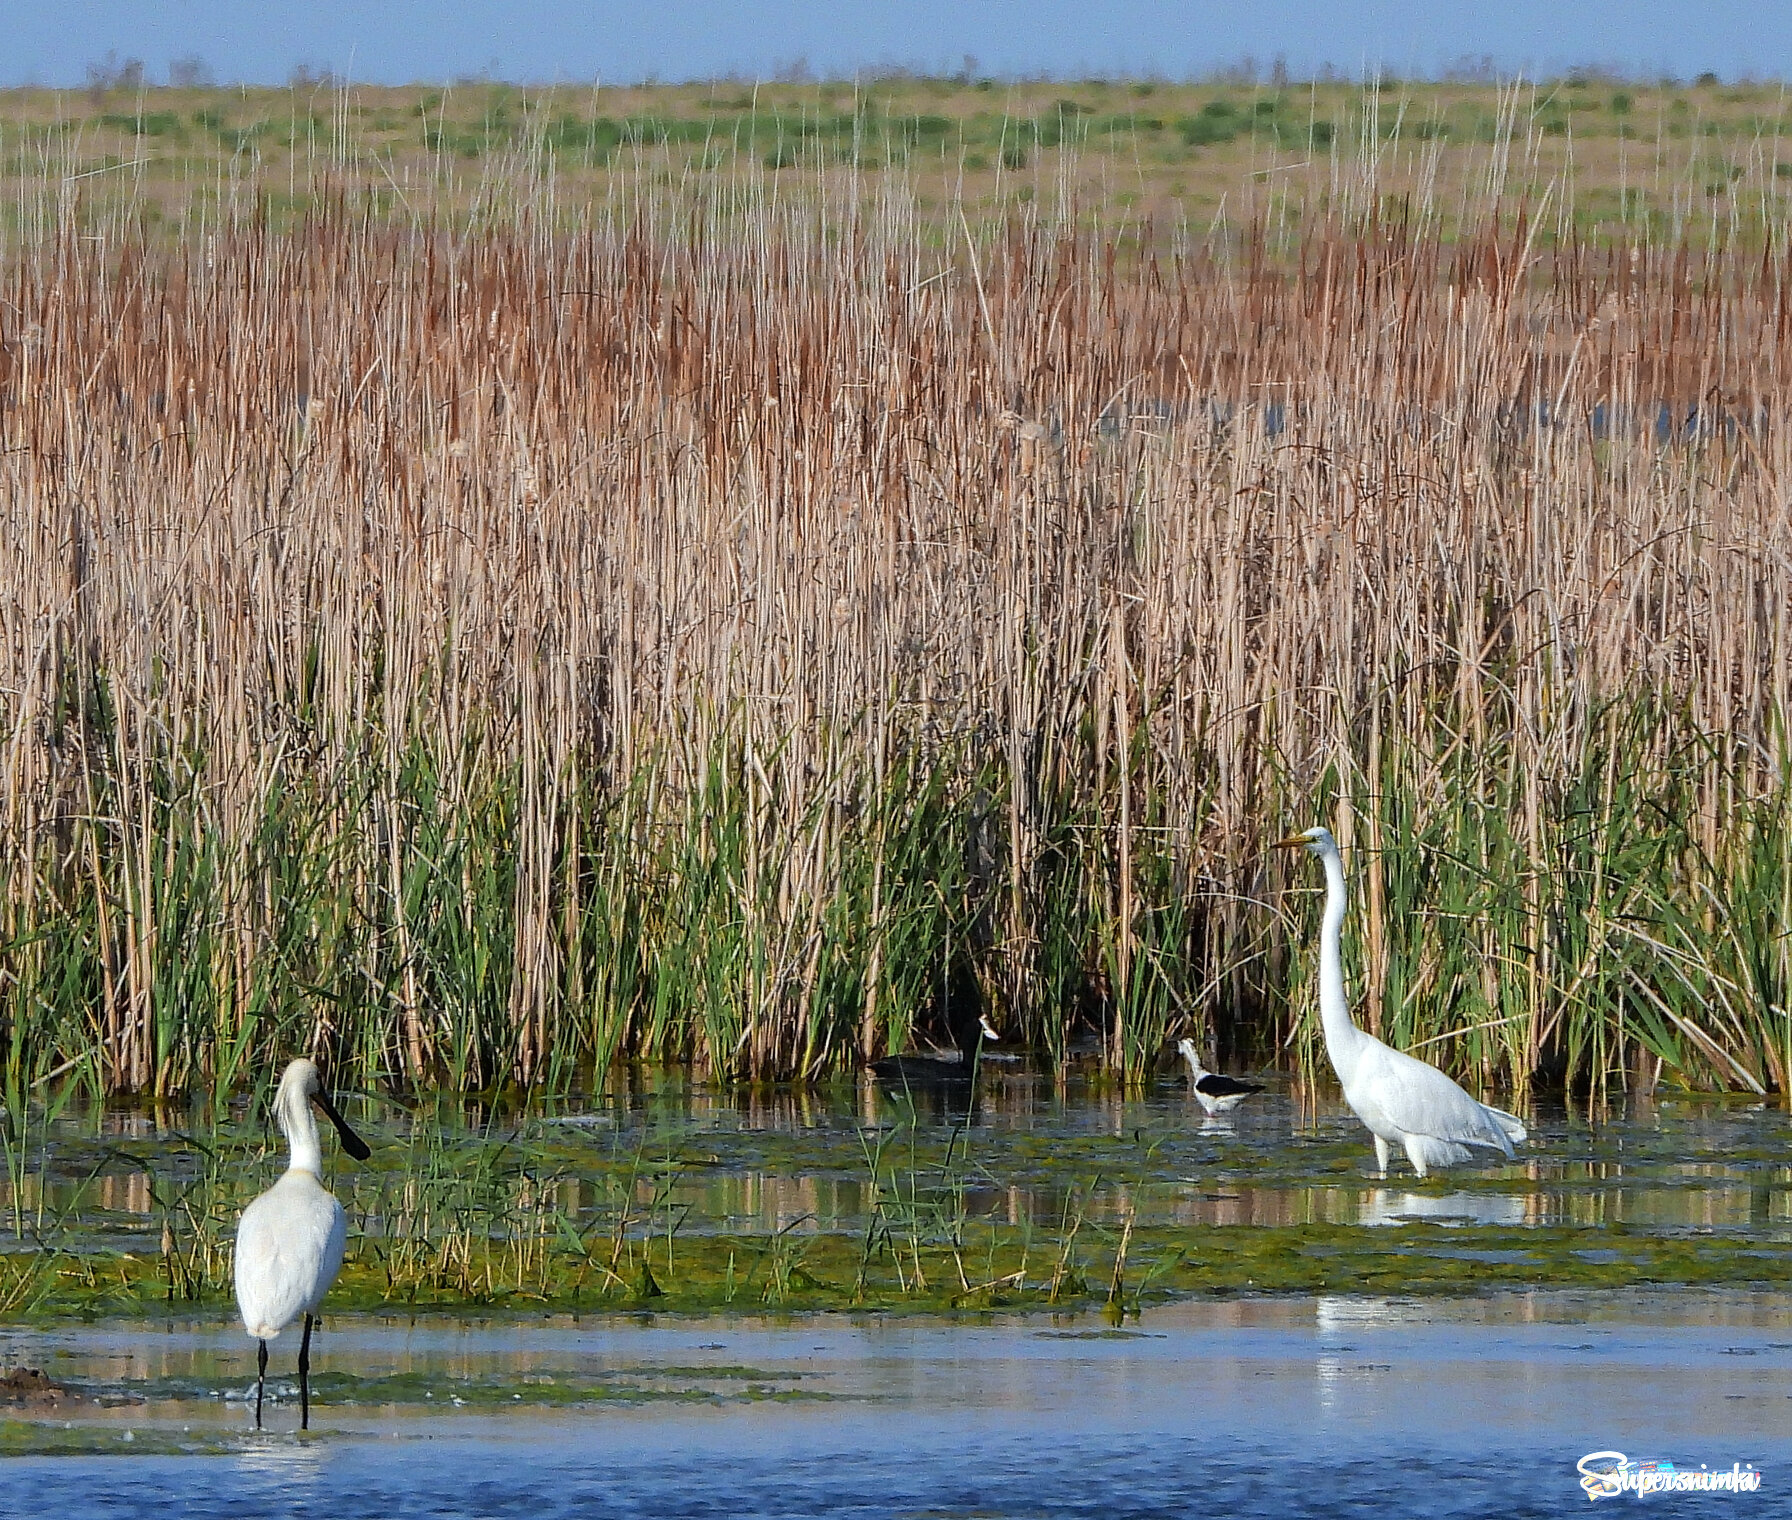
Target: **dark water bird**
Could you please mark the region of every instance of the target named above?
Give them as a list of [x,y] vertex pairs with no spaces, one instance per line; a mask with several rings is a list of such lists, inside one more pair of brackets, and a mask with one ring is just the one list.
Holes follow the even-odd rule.
[[308,1429],[309,1348],[315,1314],[340,1268],[346,1241],[346,1217],[342,1206],[321,1182],[321,1145],[310,1105],[315,1102],[337,1129],[345,1150],[357,1160],[366,1160],[371,1152],[341,1116],[322,1087],[315,1064],[301,1057],[285,1067],[273,1104],[274,1116],[290,1146],[290,1165],[283,1176],[245,1208],[238,1227],[235,1260],[236,1295],[245,1329],[259,1343],[255,1426],[260,1429],[269,1342],[302,1314],[303,1330],[298,1359],[302,1429]]
[[985,1014],[978,1013],[975,1028],[968,1041],[953,1048],[938,1048],[884,1057],[869,1063],[869,1069],[878,1079],[899,1084],[918,1085],[952,1083],[969,1083],[974,1080],[979,1059],[990,1059],[993,1053],[986,1051],[984,1047],[998,1043],[999,1037]]
[[1208,1072],[1200,1061],[1194,1042],[1189,1038],[1179,1040],[1177,1049],[1189,1067],[1192,1091],[1208,1115],[1216,1115],[1230,1111],[1251,1095],[1263,1091],[1263,1085]]
[[1324,827],[1315,827],[1277,844],[1277,848],[1304,849],[1321,859],[1327,879],[1326,906],[1320,934],[1319,1003],[1327,1051],[1350,1108],[1373,1134],[1380,1175],[1385,1178],[1394,1145],[1403,1148],[1417,1176],[1472,1160],[1476,1150],[1491,1150],[1513,1159],[1514,1145],[1527,1139],[1526,1127],[1516,1116],[1477,1101],[1441,1070],[1387,1045],[1355,1024],[1348,1009],[1341,967],[1341,931],[1347,904],[1347,888],[1340,855],[1333,836]]

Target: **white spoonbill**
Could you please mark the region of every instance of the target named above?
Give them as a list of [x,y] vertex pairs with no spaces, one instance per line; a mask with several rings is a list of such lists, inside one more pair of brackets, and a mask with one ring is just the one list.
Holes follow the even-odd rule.
[[371,1153],[338,1112],[322,1088],[315,1063],[299,1057],[286,1066],[273,1103],[275,1117],[290,1146],[290,1163],[282,1178],[246,1206],[238,1226],[235,1262],[236,1293],[244,1327],[258,1342],[256,1426],[261,1427],[263,1394],[268,1356],[267,1342],[303,1314],[303,1330],[298,1361],[302,1429],[308,1429],[309,1344],[316,1312],[340,1268],[346,1240],[346,1218],[340,1203],[321,1184],[321,1147],[310,1104],[314,1100],[338,1130],[344,1149],[359,1161]]
[[1208,1072],[1201,1062],[1192,1039],[1182,1038],[1176,1047],[1189,1068],[1192,1090],[1207,1114],[1211,1116],[1227,1112],[1236,1107],[1248,1097],[1263,1090],[1262,1085]]
[[1512,1114],[1477,1101],[1440,1070],[1386,1044],[1356,1026],[1347,1006],[1341,966],[1341,930],[1347,904],[1347,889],[1340,854],[1332,835],[1324,827],[1315,827],[1277,844],[1277,848],[1304,848],[1321,859],[1327,878],[1327,900],[1320,936],[1319,1002],[1327,1051],[1350,1108],[1373,1134],[1381,1177],[1386,1176],[1393,1145],[1402,1146],[1417,1175],[1473,1160],[1473,1148],[1498,1151],[1511,1160],[1514,1144],[1528,1138],[1524,1124]]

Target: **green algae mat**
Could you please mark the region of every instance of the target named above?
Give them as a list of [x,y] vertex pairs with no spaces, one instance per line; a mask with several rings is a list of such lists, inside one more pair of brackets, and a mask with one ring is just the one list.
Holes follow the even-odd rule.
[[[332,1312],[687,1313],[841,1310],[927,1314],[1101,1307],[1113,1321],[1178,1296],[1344,1292],[1465,1294],[1518,1286],[1785,1285],[1792,1277],[1792,1160],[1785,1112],[1762,1103],[1686,1097],[1595,1115],[1542,1105],[1528,1114],[1533,1138],[1514,1162],[1417,1181],[1403,1169],[1379,1180],[1365,1132],[1346,1111],[1278,1084],[1227,1123],[1205,1121],[1175,1080],[1138,1095],[1009,1072],[970,1092],[903,1094],[868,1085],[817,1091],[713,1091],[668,1080],[655,1091],[539,1113],[354,1099],[352,1119],[375,1146],[365,1166],[332,1155],[328,1180],[351,1217],[350,1254],[327,1306]],[[231,1313],[230,1246],[239,1209],[285,1165],[277,1139],[246,1106],[216,1123],[182,1112],[123,1110],[43,1116],[11,1150],[0,1208],[0,1316],[9,1321]]]

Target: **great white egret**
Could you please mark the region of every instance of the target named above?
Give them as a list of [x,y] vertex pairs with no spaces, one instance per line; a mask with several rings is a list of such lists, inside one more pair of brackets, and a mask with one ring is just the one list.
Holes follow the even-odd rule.
[[1524,1124],[1512,1114],[1478,1102],[1439,1069],[1390,1047],[1354,1024],[1347,1006],[1341,964],[1341,930],[1346,911],[1347,889],[1341,858],[1333,836],[1321,826],[1277,843],[1277,848],[1304,848],[1321,859],[1327,879],[1327,899],[1320,935],[1319,1003],[1327,1051],[1350,1108],[1372,1132],[1381,1176],[1386,1177],[1393,1146],[1402,1146],[1417,1176],[1472,1160],[1475,1149],[1498,1150],[1511,1160],[1514,1144],[1528,1138]]
[[314,1100],[338,1130],[344,1149],[357,1160],[366,1160],[370,1149],[351,1129],[324,1092],[314,1062],[299,1057],[285,1067],[274,1101],[274,1115],[290,1146],[289,1167],[280,1179],[245,1208],[238,1227],[235,1261],[236,1294],[244,1327],[259,1344],[255,1426],[261,1427],[268,1343],[302,1313],[303,1329],[298,1362],[302,1429],[308,1429],[309,1346],[315,1314],[340,1268],[346,1240],[346,1218],[340,1203],[321,1184],[321,1146],[310,1104]]
[[1251,1095],[1263,1090],[1262,1085],[1208,1072],[1200,1061],[1194,1041],[1183,1037],[1176,1047],[1189,1068],[1193,1093],[1208,1115],[1216,1115],[1230,1111]]

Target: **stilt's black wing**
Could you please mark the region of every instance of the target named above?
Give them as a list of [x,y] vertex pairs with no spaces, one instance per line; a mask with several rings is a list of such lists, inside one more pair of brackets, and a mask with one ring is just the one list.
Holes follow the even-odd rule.
[[1206,1074],[1195,1085],[1197,1091],[1210,1097],[1242,1096],[1262,1091],[1262,1085],[1214,1074]]

